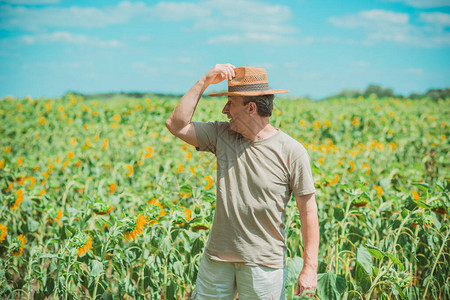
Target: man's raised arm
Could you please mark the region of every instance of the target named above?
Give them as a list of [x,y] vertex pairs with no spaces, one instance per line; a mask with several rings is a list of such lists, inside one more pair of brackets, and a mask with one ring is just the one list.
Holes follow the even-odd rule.
[[230,64],[217,64],[204,75],[181,99],[166,122],[166,126],[172,134],[178,137],[188,143],[196,147],[199,146],[196,135],[194,126],[191,122],[192,117],[199,100],[206,88],[211,84],[215,84],[227,79],[231,80],[235,75],[234,71],[235,67]]

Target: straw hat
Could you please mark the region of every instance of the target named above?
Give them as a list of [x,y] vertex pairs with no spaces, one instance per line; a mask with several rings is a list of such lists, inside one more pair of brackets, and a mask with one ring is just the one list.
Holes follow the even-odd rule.
[[269,88],[267,75],[266,70],[262,68],[250,67],[239,67],[235,69],[234,68],[235,76],[232,80],[228,80],[228,92],[217,93],[213,94],[209,94],[208,96],[255,96],[272,94],[285,93],[289,92],[289,90],[271,89]]

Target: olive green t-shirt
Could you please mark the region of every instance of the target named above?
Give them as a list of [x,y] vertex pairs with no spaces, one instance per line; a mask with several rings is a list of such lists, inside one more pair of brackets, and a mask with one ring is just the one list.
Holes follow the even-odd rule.
[[285,227],[284,223],[286,207],[292,193],[297,196],[315,193],[309,158],[306,150],[302,144],[278,129],[276,133],[262,141],[252,141],[231,130],[229,122],[215,122],[201,123],[193,122],[199,145],[197,150],[215,153],[217,160],[217,190],[216,209],[212,227],[204,253],[212,260],[231,262],[241,262],[251,265],[262,265],[274,268],[283,268],[285,264]]

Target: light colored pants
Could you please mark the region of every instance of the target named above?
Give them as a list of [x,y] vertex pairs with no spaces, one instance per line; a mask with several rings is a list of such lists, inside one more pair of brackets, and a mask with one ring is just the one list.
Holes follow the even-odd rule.
[[275,269],[263,266],[251,266],[241,263],[220,262],[209,259],[204,255],[201,261],[197,278],[196,286],[192,295],[192,299],[199,300],[235,299],[237,292],[240,300],[261,299],[269,299],[282,300],[286,299],[285,292],[286,268],[282,269]]

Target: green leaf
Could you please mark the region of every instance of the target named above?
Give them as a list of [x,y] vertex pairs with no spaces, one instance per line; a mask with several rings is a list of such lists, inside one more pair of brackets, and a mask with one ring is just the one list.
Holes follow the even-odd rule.
[[58,256],[54,254],[43,254],[39,257],[40,259],[45,258],[57,258]]
[[27,219],[27,223],[28,231],[31,232],[36,232],[39,228],[39,222],[36,221],[31,218],[29,218]]
[[334,210],[334,218],[338,221],[340,221],[344,219],[345,215],[344,211],[343,209],[339,207],[335,207]]
[[97,277],[98,276],[104,272],[104,268],[102,263],[101,262],[96,260],[92,260],[90,264],[91,265],[90,270],[89,276],[93,277]]
[[208,192],[204,194],[201,197],[202,200],[209,202],[215,202],[216,200],[215,195],[212,193]]
[[[371,274],[367,274],[362,266],[358,261],[356,264],[355,272],[353,277],[355,278],[356,282],[361,290],[361,291],[366,292],[370,289],[372,283],[371,278]],[[372,266],[372,273],[376,273],[376,268]]]
[[401,271],[405,270],[404,269],[404,265],[403,265],[400,260],[390,253],[385,253],[386,256],[390,258],[393,262],[394,264],[398,265]]
[[362,267],[367,274],[371,274],[372,272],[372,257],[370,253],[367,249],[366,247],[360,246],[357,250],[357,261]]
[[406,295],[403,292],[400,286],[397,284],[393,282],[390,282],[391,289],[393,294],[397,297],[399,296],[403,299],[406,299]]
[[193,241],[191,252],[191,256],[193,257],[202,251],[204,244],[201,238],[199,237]]
[[360,201],[363,202],[370,202],[372,201],[371,197],[366,193],[368,192],[363,192],[359,197]]
[[412,183],[410,184],[417,187],[421,190],[427,192],[429,187],[430,186],[426,183],[420,183],[416,182],[418,183]]
[[175,300],[176,298],[177,283],[173,280],[170,280],[167,286],[166,287],[166,299],[171,300]]
[[183,278],[184,268],[184,266],[182,262],[180,261],[176,261],[173,265],[173,269],[175,274],[181,279]]
[[76,233],[76,229],[72,226],[68,225],[64,225],[64,230],[66,238],[69,239]]
[[187,185],[182,185],[180,188],[180,192],[183,193],[188,193],[192,194],[192,191],[193,189],[191,185],[185,184]]
[[321,299],[334,300],[340,299],[344,292],[346,288],[346,283],[344,275],[337,275],[330,272],[318,274],[318,278],[317,293]]
[[286,282],[285,284],[286,288],[290,288],[294,285],[296,284],[299,275],[303,267],[303,259],[299,257],[296,257],[292,258],[288,258],[287,261],[287,273]]
[[171,249],[171,243],[168,237],[164,239],[161,246],[161,249],[165,257],[166,256],[167,256]]
[[441,183],[440,182],[436,182],[436,185],[441,192],[445,190],[444,185]]
[[348,184],[344,183],[339,183],[338,186],[339,188],[344,189],[349,189],[352,187]]
[[367,244],[365,246],[370,254],[374,257],[378,259],[383,259],[385,255],[383,251],[374,246]]

